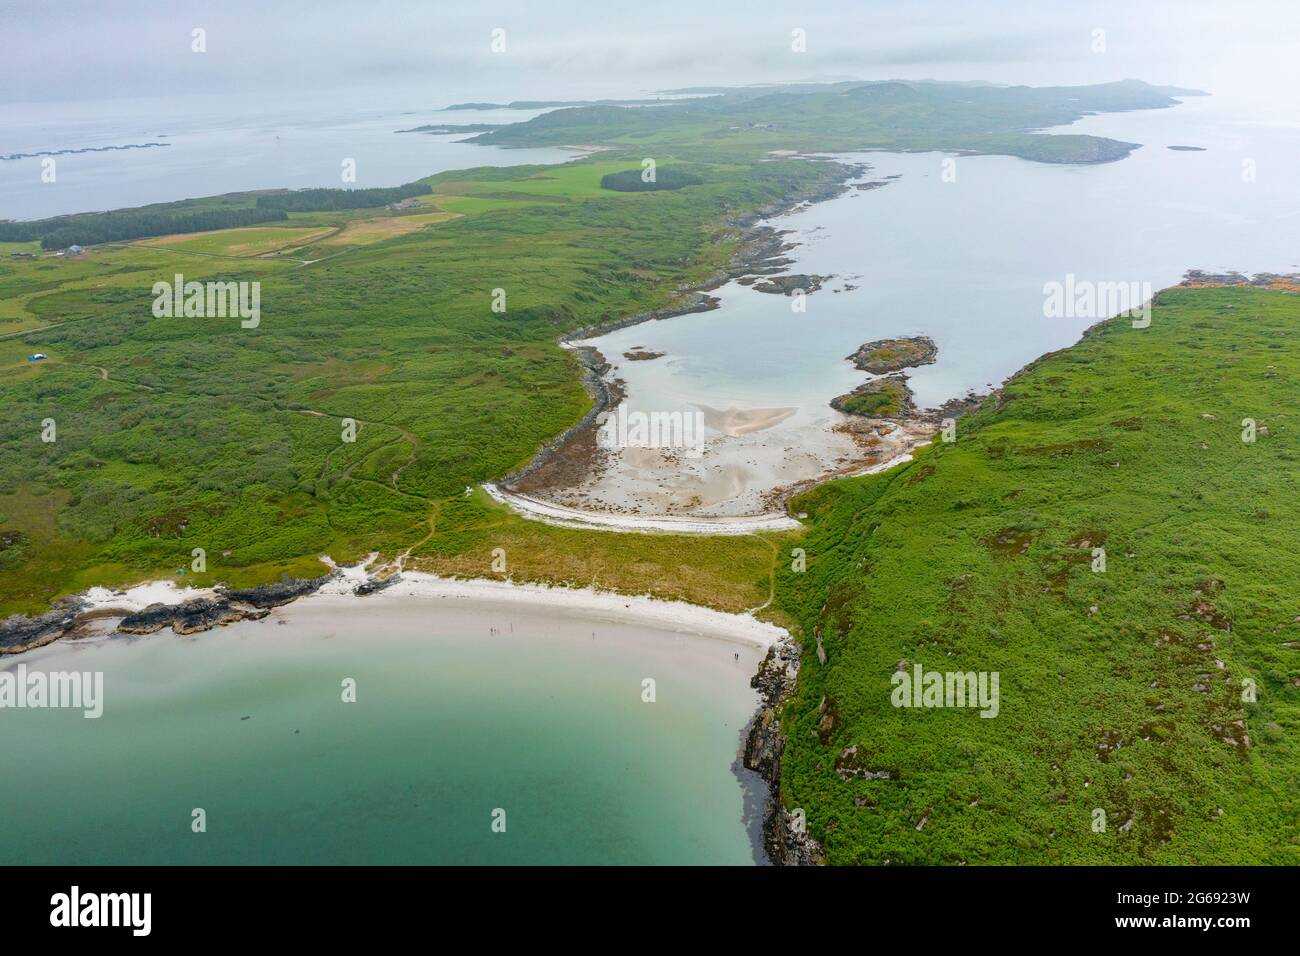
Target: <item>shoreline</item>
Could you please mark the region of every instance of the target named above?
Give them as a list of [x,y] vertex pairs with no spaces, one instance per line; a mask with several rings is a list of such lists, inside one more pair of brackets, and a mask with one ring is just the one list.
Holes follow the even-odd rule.
[[801,523],[782,511],[730,518],[725,517],[643,516],[631,513],[597,512],[557,505],[506,489],[495,483],[485,483],[482,487],[494,501],[504,505],[519,516],[553,526],[596,531],[643,533],[693,534],[729,536],[750,534],[761,531],[788,531],[802,529]]
[[[603,473],[595,438],[603,418],[623,401],[627,390],[621,379],[611,378],[611,365],[594,342],[607,335],[642,323],[718,309],[722,300],[710,293],[733,281],[749,285],[798,266],[787,254],[798,247],[775,220],[862,188],[874,167],[866,161],[847,161],[843,154],[802,155],[810,161],[833,163],[842,169],[844,177],[811,193],[772,203],[732,222],[742,230],[740,247],[728,265],[700,284],[677,290],[688,298],[677,306],[633,315],[602,326],[582,328],[558,337],[557,344],[576,353],[592,405],[576,423],[546,444],[522,467],[482,486],[491,498],[521,517],[554,526],[597,531],[730,535],[769,531],[797,530],[803,526],[788,512],[789,499],[827,481],[879,473],[912,460],[913,451],[927,443],[941,416],[971,408],[972,396],[952,400],[938,409],[916,409],[909,404],[896,418],[871,417],[841,411],[846,420],[834,429],[853,436],[859,452],[855,459],[816,476],[779,485],[762,493],[758,509],[742,515],[645,514],[632,510],[599,510],[571,501],[563,503],[552,496],[555,490],[578,490]],[[892,177],[865,183],[873,189],[887,184]]]
[[[169,630],[177,636],[188,636],[241,620],[264,620],[272,610],[300,602],[328,602],[368,600],[380,605],[401,598],[453,600],[459,602],[539,607],[577,617],[637,623],[702,637],[720,639],[765,650],[791,638],[787,630],[749,615],[727,612],[689,603],[614,591],[484,578],[452,578],[416,571],[404,571],[379,579],[366,570],[377,556],[351,567],[336,567],[321,577],[276,585],[280,593],[245,599],[260,612],[236,618],[204,617],[200,626],[177,628],[168,613],[196,602],[217,600],[233,593],[221,587],[205,588],[180,587],[166,579],[150,580],[122,590],[94,587],[68,600],[40,640],[3,650],[0,658],[18,655],[58,641],[150,634]],[[151,613],[161,622],[149,629],[122,629],[122,622]]]
[[[796,246],[784,238],[788,231],[774,227],[770,222],[805,207],[842,196],[853,188],[851,182],[871,171],[868,162],[847,163],[821,155],[798,154],[801,159],[839,166],[843,176],[833,181],[766,204],[743,215],[723,221],[726,226],[739,230],[739,246],[729,263],[702,281],[674,290],[682,300],[660,309],[640,312],[606,324],[577,328],[554,339],[560,347],[574,351],[582,369],[582,383],[593,404],[576,423],[537,450],[524,465],[483,486],[498,500],[512,498],[525,518],[545,514],[553,522],[563,520],[570,526],[597,529],[647,530],[637,521],[612,513],[571,508],[539,500],[536,495],[546,487],[545,471],[577,466],[585,475],[591,472],[598,419],[622,401],[621,382],[606,378],[610,366],[600,349],[586,342],[647,322],[719,309],[722,300],[710,293],[732,281],[748,277],[759,279],[781,272],[794,263],[783,255]],[[657,516],[649,520],[666,525],[661,530],[674,530],[678,525],[687,533],[741,534],[746,530],[690,529],[710,519]],[[788,529],[798,524],[782,522],[779,511],[765,514],[716,519],[715,528],[740,527],[750,518]]]

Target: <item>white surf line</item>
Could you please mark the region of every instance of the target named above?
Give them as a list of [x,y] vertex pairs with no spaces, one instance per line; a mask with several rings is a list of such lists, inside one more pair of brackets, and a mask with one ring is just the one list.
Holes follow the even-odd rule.
[[501,488],[493,483],[485,483],[483,487],[492,498],[523,517],[554,526],[624,532],[717,535],[742,535],[756,532],[793,530],[802,527],[799,522],[783,513],[733,517],[640,516],[588,511],[556,505]]

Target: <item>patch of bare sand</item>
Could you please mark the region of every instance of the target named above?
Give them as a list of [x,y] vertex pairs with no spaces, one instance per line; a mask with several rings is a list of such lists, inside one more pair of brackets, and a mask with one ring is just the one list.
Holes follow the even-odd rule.
[[706,425],[730,437],[735,437],[770,428],[796,413],[797,408],[773,408],[739,409],[732,407],[722,411],[696,402],[696,407],[702,411]]

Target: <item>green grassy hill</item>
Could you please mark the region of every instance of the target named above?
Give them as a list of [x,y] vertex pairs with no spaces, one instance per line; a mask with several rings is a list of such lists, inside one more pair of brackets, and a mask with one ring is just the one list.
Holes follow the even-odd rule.
[[[782,573],[777,604],[803,625],[805,652],[797,694],[786,711],[783,798],[787,807],[801,807],[832,863],[1300,863],[1300,303],[1295,294],[1228,288],[1161,292],[1149,329],[1112,319],[1074,347],[1034,362],[974,416],[958,420],[957,441],[925,448],[911,464],[884,475],[821,486],[794,504],[812,516],[806,574]],[[987,720],[971,709],[904,708],[891,705],[891,675],[920,663],[926,670],[1000,673],[1000,713]],[[1246,417],[1258,423],[1254,444],[1241,440]],[[1243,681],[1254,681],[1258,702],[1243,702]],[[1106,811],[1105,833],[1092,829],[1097,808]],[[1092,570],[1097,547],[1105,549],[1105,572]],[[818,635],[828,658],[822,665],[814,652]]]
[[1035,88],[899,82],[808,84],[717,90],[713,94],[651,109],[598,105],[559,110],[480,134],[475,140],[493,145],[524,146],[604,143],[644,149],[684,146],[718,155],[729,151],[791,149],[822,151],[868,149],[951,150],[1010,155],[1043,162],[1090,163],[1124,158],[1135,145],[1092,135],[1036,133],[1041,129],[1070,123],[1091,112],[1157,108],[1175,105],[1175,96],[1200,95],[1197,91],[1151,86],[1137,80],[1088,86]]
[[[281,246],[273,226],[202,233],[192,240],[94,246],[84,256],[0,259],[0,615],[41,610],[57,597],[98,584],[125,584],[188,567],[194,547],[207,551],[207,572],[186,581],[246,583],[321,571],[321,553],[346,561],[376,550],[390,556],[429,538],[438,503],[516,468],[580,417],[589,404],[574,357],[554,342],[563,333],[673,304],[682,286],[701,281],[728,261],[738,233],[728,220],[774,201],[808,196],[845,176],[842,166],[794,161],[701,166],[709,181],[678,191],[624,193],[601,188],[602,176],[638,165],[638,158],[601,156],[560,167],[525,166],[457,171],[426,179],[433,191],[411,214],[350,210],[288,214]],[[155,318],[152,285],[180,273],[188,280],[260,281],[261,325],[245,330],[237,318]],[[770,588],[766,579],[718,602],[737,609],[760,603]],[[769,548],[750,548],[756,575],[770,568]],[[355,443],[341,441],[343,418],[360,422]],[[627,545],[615,554],[639,553],[653,564],[655,549]],[[45,419],[56,422],[56,442],[41,441]],[[505,312],[493,311],[494,289],[505,290]],[[36,366],[25,359],[37,350],[50,357]],[[474,570],[488,568],[491,544]]]

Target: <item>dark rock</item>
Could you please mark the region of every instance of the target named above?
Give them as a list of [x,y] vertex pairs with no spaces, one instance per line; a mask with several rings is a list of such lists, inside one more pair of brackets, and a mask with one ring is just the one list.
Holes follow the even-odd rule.
[[286,575],[281,581],[246,589],[233,589],[219,588],[217,592],[230,601],[249,604],[255,607],[269,609],[287,604],[300,597],[313,593],[340,573],[335,571],[327,575],[311,579],[290,578]]
[[186,635],[205,631],[217,626],[248,619],[260,619],[269,615],[269,610],[237,605],[225,598],[196,598],[174,605],[155,603],[140,611],[128,615],[120,621],[117,631],[130,634],[150,634],[170,626],[177,635]]
[[354,587],[353,594],[357,596],[364,596],[388,589],[399,582],[403,576],[398,573],[382,579],[370,577]]
[[84,605],[81,601],[70,601],[43,614],[33,617],[13,615],[0,622],[0,654],[14,654],[45,645],[64,636],[74,625],[79,612]]
[[864,344],[847,358],[858,370],[877,375],[901,371],[902,369],[935,363],[937,356],[937,344],[927,336],[910,337],[878,340]]
[[780,727],[780,711],[795,689],[799,667],[799,648],[793,641],[785,640],[772,645],[750,684],[761,693],[762,702],[748,729],[743,754],[743,766],[760,774],[769,783],[770,793],[768,812],[763,824],[764,845],[772,862],[777,865],[816,865],[825,862],[820,846],[806,831],[803,814],[792,813],[783,807],[780,795],[781,757],[786,743]]
[[773,276],[765,280],[753,284],[752,288],[756,291],[772,294],[792,295],[796,290],[801,290],[807,294],[817,291],[830,276],[826,276],[803,274],[792,274],[783,276]]

